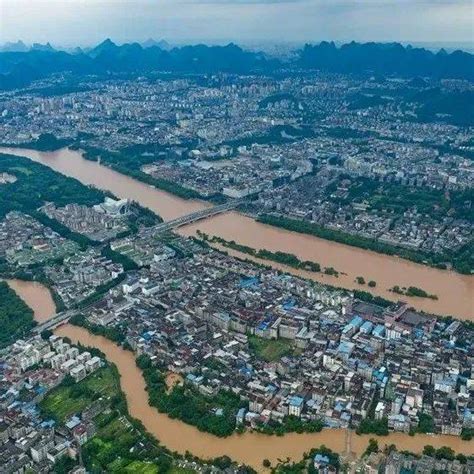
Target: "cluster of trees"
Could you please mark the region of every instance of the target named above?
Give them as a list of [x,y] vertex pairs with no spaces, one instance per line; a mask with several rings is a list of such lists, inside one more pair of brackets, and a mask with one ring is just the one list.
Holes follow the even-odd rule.
[[[333,468],[335,472],[339,472],[341,466],[339,454],[326,447],[325,445],[321,445],[320,447],[312,449],[304,454],[302,459],[298,462],[290,462],[289,458],[285,461],[280,461],[272,470],[273,473],[284,474],[317,474],[317,470],[314,465],[313,459],[318,454],[327,457],[329,461],[329,465]],[[266,468],[270,468],[272,463],[266,458],[263,462],[263,466]]]
[[19,296],[8,286],[6,282],[0,281],[0,348],[5,347],[22,337],[36,324],[33,318],[33,312]]
[[106,245],[101,251],[101,255],[109,259],[118,264],[122,264],[125,271],[134,270],[139,268],[137,264],[131,259],[125,255],[122,254],[111,249],[110,245]]
[[428,293],[424,290],[420,288],[412,286],[409,286],[407,289],[401,288],[397,285],[393,286],[390,291],[394,292],[394,293],[411,297],[429,298],[434,300],[438,299],[437,295]]
[[112,327],[108,326],[96,325],[91,323],[86,319],[84,315],[79,314],[70,318],[69,322],[74,325],[83,327],[92,333],[98,335],[105,337],[110,340],[120,345],[125,344],[126,340],[126,333],[125,328],[117,326]]
[[434,433],[435,431],[435,426],[433,418],[431,415],[424,413],[420,413],[418,416],[419,420],[418,425],[415,431],[417,433]]
[[466,456],[460,453],[456,455],[455,451],[451,448],[446,446],[441,447],[437,449],[430,445],[426,445],[423,450],[423,454],[427,456],[434,457],[438,459],[445,459],[449,461],[458,460],[463,464],[465,464],[467,460]]
[[274,252],[264,249],[256,250],[250,247],[236,243],[234,240],[229,241],[217,236],[213,236],[210,240],[208,235],[202,232],[198,231],[198,233],[205,241],[209,241],[214,243],[218,243],[226,247],[255,257],[272,261],[279,263],[298,269],[314,272],[321,272],[321,267],[319,263],[311,261],[303,261],[293,254],[279,251]]
[[386,299],[379,296],[375,296],[368,292],[359,290],[354,290],[354,297],[357,299],[383,307],[388,307],[392,305],[394,303],[391,301]]
[[356,431],[357,434],[365,434],[372,433],[377,435],[382,436],[388,435],[389,431],[388,426],[388,420],[385,416],[381,419],[375,419],[375,409],[379,400],[379,396],[376,394],[373,398],[369,408],[367,417],[362,420],[358,427]]
[[360,424],[356,431],[358,435],[359,434],[370,434],[368,433],[376,434],[380,436],[385,436],[389,434],[388,423],[388,419],[385,417],[379,420],[378,420],[373,417],[368,417],[363,419]]
[[1,154],[0,161],[0,172],[6,172],[17,177],[17,181],[7,185],[6,192],[0,193],[0,219],[9,212],[15,210],[30,214],[47,202],[53,202],[60,207],[72,203],[89,206],[97,204],[103,201],[105,196],[102,192],[94,188],[85,186],[78,181],[60,174],[47,167],[23,157]]
[[270,422],[259,426],[258,429],[262,433],[270,435],[282,436],[286,433],[313,433],[320,432],[324,427],[324,421],[318,420],[304,421],[300,418],[293,415],[289,415],[284,418],[282,423],[276,422]]
[[23,148],[29,148],[37,150],[46,152],[55,151],[65,147],[71,143],[70,140],[62,139],[58,139],[54,134],[48,133],[42,133],[36,140],[29,142],[23,143],[19,145],[14,145]]
[[[236,425],[235,416],[239,408],[245,406],[238,395],[227,391],[221,391],[214,397],[208,398],[189,387],[183,386],[175,386],[168,394],[164,375],[157,368],[153,366],[148,356],[142,355],[137,358],[137,366],[142,369],[147,385],[150,405],[155,407],[161,412],[166,413],[172,418],[176,418],[197,427],[201,431],[208,432],[220,437],[228,436],[234,432]],[[216,409],[221,409],[223,413],[219,415],[215,413]]]
[[415,251],[386,244],[377,240],[346,233],[341,231],[329,229],[314,223],[278,216],[264,214],[258,217],[259,222],[297,232],[316,236],[328,240],[377,252],[388,255],[396,255],[402,258],[419,263],[429,264],[429,265],[440,268],[446,268],[445,262],[450,260],[454,269],[461,273],[469,274],[474,268],[474,253],[471,253],[474,248],[474,243],[470,242],[456,253],[443,255],[427,254],[421,251]]

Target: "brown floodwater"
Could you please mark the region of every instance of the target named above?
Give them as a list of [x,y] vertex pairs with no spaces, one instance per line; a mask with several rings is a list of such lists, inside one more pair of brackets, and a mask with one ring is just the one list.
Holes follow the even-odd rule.
[[[408,302],[417,309],[441,315],[453,315],[461,319],[474,320],[474,276],[462,275],[455,272],[441,270],[418,264],[393,256],[389,256],[274,227],[260,223],[251,218],[235,212],[229,212],[179,228],[179,233],[183,235],[196,235],[196,231],[200,230],[208,235],[221,237],[228,241],[234,240],[238,243],[257,249],[286,252],[296,255],[299,259],[317,262],[323,267],[332,267],[341,273],[338,277],[312,272],[296,270],[290,267],[258,258],[253,260],[320,282],[349,289],[360,289],[396,301],[401,299]],[[438,296],[438,300],[402,296],[387,291],[395,285],[402,287],[416,286]],[[370,280],[376,281],[376,288],[370,288],[366,285],[360,285],[355,282],[356,276],[363,276],[366,282]],[[252,258],[246,254],[226,249],[229,253],[244,258]]]
[[39,323],[43,323],[55,315],[56,309],[54,301],[48,288],[38,282],[34,282],[15,279],[4,280],[12,290],[34,311],[34,319]]
[[158,214],[165,220],[173,219],[210,206],[210,204],[203,201],[182,199],[172,194],[158,189],[120,173],[100,163],[88,160],[83,157],[81,152],[66,148],[53,152],[41,152],[28,149],[10,148],[0,147],[0,153],[3,153],[26,157],[34,161],[47,166],[67,176],[75,178],[84,184],[94,186],[99,189],[112,192],[117,197],[130,199],[137,202]]
[[[372,435],[358,436],[353,433],[348,437],[346,430],[324,430],[320,433],[308,434],[288,434],[282,437],[270,436],[250,432],[221,439],[201,431],[180,421],[172,419],[149,406],[145,382],[142,374],[135,364],[135,356],[103,337],[90,334],[86,329],[67,324],[57,328],[55,333],[63,337],[69,337],[73,342],[100,349],[109,361],[116,365],[120,374],[120,385],[126,396],[131,416],[140,420],[148,431],[157,437],[168,449],[184,453],[188,451],[202,458],[210,458],[225,455],[261,470],[263,459],[267,458],[273,462],[289,457],[294,460],[300,459],[304,453],[312,448],[323,444],[340,453],[345,453],[348,438],[350,442],[350,452],[359,455],[364,451]],[[396,444],[398,448],[420,453],[427,443],[436,447],[448,446],[458,452],[474,455],[474,443],[463,441],[458,437],[442,435],[435,436],[421,435],[413,437],[400,433],[393,433],[386,437],[377,438],[381,447],[385,444]],[[19,280],[6,280],[16,293],[35,311],[35,319],[41,322],[54,315],[54,303],[48,289],[39,283]],[[179,374],[170,373],[168,379],[170,385],[182,380]]]
[[[268,459],[275,463],[280,459],[290,458],[294,460],[300,460],[304,453],[323,444],[340,453],[345,452],[347,432],[341,429],[333,429],[311,434],[289,434],[279,437],[249,432],[242,434],[236,434],[226,438],[219,438],[203,432],[176,419],[172,419],[149,406],[145,382],[141,371],[136,367],[134,355],[101,336],[92,335],[86,329],[66,324],[55,331],[57,335],[70,338],[73,342],[100,349],[109,361],[116,365],[121,376],[120,381],[121,387],[126,396],[130,414],[141,421],[147,430],[158,438],[160,443],[172,450],[183,454],[187,451],[202,458],[210,458],[226,455],[239,462],[248,464],[261,471],[263,459]],[[401,450],[409,450],[413,452],[421,452],[427,443],[436,447],[448,446],[456,451],[471,455],[474,454],[474,443],[463,441],[458,437],[443,435],[432,436],[428,435],[417,435],[413,437],[400,433],[394,433],[387,436],[378,438],[380,448],[387,444],[395,444]],[[376,437],[372,435],[358,436],[352,433],[350,437],[350,451],[357,455],[361,455],[368,445],[368,439]]]
[[[307,272],[301,275],[329,284],[350,289],[361,289],[392,300],[404,299],[417,309],[441,315],[452,315],[463,319],[474,320],[474,276],[462,275],[455,272],[436,269],[395,257],[389,256],[262,224],[237,212],[228,212],[179,229],[182,235],[195,235],[196,229],[258,249],[264,248],[273,251],[281,251],[294,254],[301,259],[318,262],[324,267],[333,267],[341,273],[338,278]],[[199,201],[182,199],[121,174],[99,163],[85,160],[80,152],[67,149],[49,153],[13,148],[0,148],[0,152],[24,156],[83,182],[111,192],[118,197],[132,199],[149,208],[168,220],[204,208],[210,204]],[[402,287],[415,286],[437,296],[438,300],[400,296],[387,291],[395,285]],[[376,288],[370,288],[366,285],[359,285],[355,282],[356,276],[363,276],[366,281],[373,280],[377,283]],[[295,269],[287,268],[288,272],[295,273]],[[275,267],[279,267],[272,262],[265,262]]]

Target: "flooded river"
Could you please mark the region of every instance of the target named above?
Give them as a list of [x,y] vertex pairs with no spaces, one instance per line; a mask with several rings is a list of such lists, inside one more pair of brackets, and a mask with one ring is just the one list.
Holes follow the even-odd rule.
[[[264,248],[273,251],[281,251],[295,254],[302,260],[311,260],[319,263],[324,267],[333,267],[340,272],[346,273],[338,278],[307,272],[301,275],[320,281],[349,289],[362,289],[396,301],[401,298],[387,290],[395,286],[415,286],[438,296],[438,300],[401,297],[418,309],[442,315],[451,315],[464,319],[474,320],[474,277],[436,269],[395,257],[383,255],[330,241],[288,231],[259,223],[236,212],[229,212],[193,224],[178,230],[182,235],[195,235],[196,229],[258,249]],[[66,175],[76,178],[85,184],[90,184],[113,193],[118,197],[132,199],[153,210],[167,220],[204,208],[209,204],[199,201],[182,199],[123,175],[101,164],[85,160],[80,152],[66,149],[48,153],[31,150],[0,148],[0,152],[21,155],[48,166]],[[376,288],[358,285],[355,281],[357,276],[363,276],[366,281],[375,280],[377,284]],[[295,273],[295,269],[285,268],[288,272]],[[265,263],[277,267],[273,262]]]
[[[238,461],[261,469],[263,459],[267,458],[274,463],[287,457],[298,460],[310,449],[324,444],[335,451],[343,453],[346,446],[346,430],[324,430],[320,433],[306,434],[290,434],[280,437],[248,432],[240,435],[236,434],[226,438],[220,438],[201,432],[195,428],[180,421],[171,419],[148,405],[148,396],[144,379],[140,370],[136,367],[134,355],[130,352],[122,349],[103,337],[91,335],[86,329],[67,325],[56,329],[56,334],[68,337],[74,342],[98,348],[106,355],[107,359],[116,365],[121,375],[120,383],[127,399],[130,414],[141,421],[148,431],[152,433],[169,449],[184,453],[188,451],[202,458],[209,458],[226,455]],[[414,437],[399,433],[379,438],[379,446],[395,443],[399,449],[420,452],[427,443],[437,447],[449,446],[456,451],[474,455],[474,443],[463,441],[459,437],[418,435]],[[367,447],[369,438],[374,436],[358,436],[354,434],[350,437],[351,451],[359,456]]]
[[[358,436],[345,430],[324,430],[320,433],[308,434],[288,434],[282,437],[270,436],[248,432],[240,435],[236,434],[227,438],[220,438],[201,432],[195,428],[180,421],[172,419],[149,406],[145,382],[141,371],[136,367],[134,354],[121,348],[103,337],[92,335],[85,329],[67,324],[56,329],[55,333],[63,337],[69,337],[73,342],[100,349],[109,361],[116,365],[120,374],[120,385],[126,396],[130,413],[135,418],[140,420],[148,431],[169,449],[183,453],[188,451],[202,458],[210,458],[227,455],[239,462],[251,465],[260,471],[263,459],[267,458],[274,463],[287,457],[298,461],[306,451],[323,444],[340,453],[344,453],[349,440],[351,453],[359,455],[366,449],[370,436]],[[430,436],[426,435],[413,437],[399,433],[379,438],[379,446],[395,443],[397,448],[420,452],[427,443],[436,447],[449,446],[456,451],[474,455],[474,444],[452,436]],[[38,283],[15,280],[9,280],[8,284],[34,309],[37,321],[43,321],[54,314],[54,303],[48,290]],[[173,381],[180,380],[175,377]]]
[[119,198],[127,198],[135,201],[157,213],[165,220],[173,219],[210,206],[207,202],[202,201],[182,199],[164,191],[159,190],[139,181],[122,174],[97,162],[84,159],[79,151],[71,150],[66,148],[53,152],[40,152],[33,150],[0,147],[0,153],[23,156],[49,167],[67,176],[75,178],[84,184],[91,185],[105,191],[109,191]]
[[[338,277],[312,272],[298,270],[288,266],[252,257],[250,255],[226,248],[219,247],[232,255],[252,260],[293,274],[338,287],[369,291],[373,294],[395,301],[402,299],[407,301],[417,309],[441,315],[454,315],[461,319],[474,320],[474,277],[424,266],[397,257],[389,256],[289,231],[260,223],[253,219],[235,212],[229,212],[177,229],[180,234],[189,236],[195,234],[199,230],[211,236],[219,236],[228,241],[234,240],[238,243],[257,249],[266,249],[274,252],[281,251],[294,254],[301,260],[317,261],[322,267],[333,267],[340,273]],[[435,300],[427,298],[410,298],[387,291],[395,285],[420,287],[431,294],[436,294],[439,299]],[[366,281],[372,280],[376,281],[377,286],[373,288],[355,283],[356,276],[363,276]]]
[[26,281],[15,279],[5,280],[12,290],[34,311],[34,319],[39,323],[45,322],[55,314],[56,308],[49,289],[37,282]]

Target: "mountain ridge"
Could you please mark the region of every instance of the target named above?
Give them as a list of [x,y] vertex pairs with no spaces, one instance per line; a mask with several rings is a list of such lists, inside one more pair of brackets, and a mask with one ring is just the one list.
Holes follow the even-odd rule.
[[246,51],[232,42],[224,46],[191,45],[179,47],[160,47],[158,42],[149,39],[146,47],[135,42],[118,45],[108,38],[89,50],[76,49],[73,53],[56,50],[49,44],[39,45],[27,51],[0,51],[0,90],[24,87],[33,81],[53,73],[68,72],[76,75],[120,73],[132,73],[145,74],[149,72],[196,73],[263,73],[270,74],[280,68],[292,70],[319,70],[328,72],[390,76],[447,78],[474,81],[474,55],[458,50],[451,53],[441,50],[435,53],[423,48],[404,46],[399,43],[358,43],[354,41],[337,47],[333,42],[324,41],[316,45],[306,44],[291,61],[285,62],[267,57],[262,53]]

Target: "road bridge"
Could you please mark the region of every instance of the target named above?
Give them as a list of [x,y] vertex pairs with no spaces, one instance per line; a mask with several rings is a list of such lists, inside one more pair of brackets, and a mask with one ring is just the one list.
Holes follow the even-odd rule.
[[204,219],[229,211],[237,207],[247,201],[239,199],[220,205],[215,206],[191,213],[159,224],[151,229],[154,233],[157,233],[167,231]]

